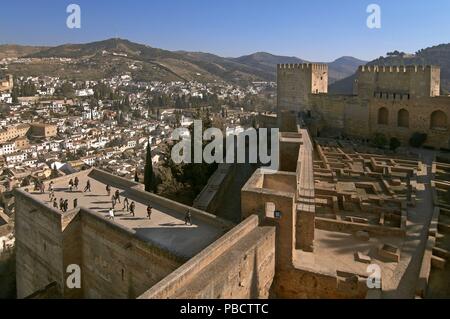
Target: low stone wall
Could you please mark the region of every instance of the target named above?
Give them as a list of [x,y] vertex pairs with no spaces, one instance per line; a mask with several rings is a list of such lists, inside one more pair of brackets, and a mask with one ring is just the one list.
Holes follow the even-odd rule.
[[416,287],[416,297],[422,298],[426,298],[427,291],[431,270],[431,266],[433,253],[433,249],[436,244],[436,237],[438,233],[438,226],[440,211],[439,207],[435,207],[434,213],[431,222],[429,230],[428,238],[425,249],[424,254],[422,258],[422,262]]
[[[251,216],[201,252],[139,297],[141,299],[162,299],[182,297],[197,298],[245,298],[268,297],[268,292],[274,272],[275,233],[273,228],[262,230],[258,228],[258,216]],[[256,287],[250,283],[253,274],[258,278]],[[225,256],[222,263],[217,261]],[[205,281],[205,276],[212,279]],[[241,282],[236,282],[237,278],[240,278]],[[215,262],[219,267],[213,267]]]
[[351,234],[360,231],[366,231],[373,235],[390,236],[405,236],[406,232],[406,229],[390,227],[373,225],[368,225],[349,222],[344,221],[340,221],[323,218],[316,217],[315,221],[315,225],[317,229],[329,231],[342,232]]
[[208,223],[223,230],[227,230],[233,227],[235,225],[232,223],[224,220],[218,217],[198,209],[191,207],[157,195],[147,192],[135,187],[130,188],[126,191],[130,198],[136,197],[144,200],[147,198],[149,202],[153,202],[166,208],[169,210],[173,210],[181,214],[185,214],[188,210],[192,213],[192,217]]
[[274,293],[276,298],[293,299],[362,299],[366,298],[368,291],[366,278],[352,274],[342,273],[340,277],[338,272],[332,273],[327,273],[314,270],[292,268],[277,272],[274,282]]

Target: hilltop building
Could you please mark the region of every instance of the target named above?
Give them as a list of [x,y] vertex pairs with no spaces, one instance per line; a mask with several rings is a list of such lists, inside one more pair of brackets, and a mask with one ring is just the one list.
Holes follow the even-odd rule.
[[0,77],[0,93],[3,92],[10,92],[13,90],[14,84],[13,75],[6,75],[5,79],[1,79]]
[[376,133],[384,134],[388,139],[395,137],[406,145],[414,133],[425,133],[427,137],[426,145],[432,147],[450,149],[450,96],[440,96],[440,66],[362,66],[358,69],[353,95],[333,95],[327,94],[328,77],[328,66],[320,64],[286,64],[278,66],[278,112],[287,110],[303,113],[307,124],[313,137],[327,135],[331,132],[336,137],[355,137],[367,139],[372,139]]

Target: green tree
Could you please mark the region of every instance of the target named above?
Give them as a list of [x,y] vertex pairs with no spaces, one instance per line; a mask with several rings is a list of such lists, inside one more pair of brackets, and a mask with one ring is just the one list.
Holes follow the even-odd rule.
[[426,142],[427,138],[427,134],[423,133],[415,132],[410,139],[410,145],[413,147],[419,148],[420,147]]
[[155,179],[153,169],[152,158],[151,153],[150,140],[147,145],[146,156],[146,161],[144,169],[144,177],[145,191],[150,192],[154,192],[155,190]]
[[388,143],[388,141],[385,135],[381,133],[376,133],[372,141],[373,145],[378,148],[385,148]]
[[75,93],[75,92],[71,83],[67,82],[64,82],[61,87],[60,90],[61,96],[66,98],[70,98],[74,97]]
[[390,139],[390,149],[393,151],[397,150],[401,145],[401,142],[396,138],[394,137]]

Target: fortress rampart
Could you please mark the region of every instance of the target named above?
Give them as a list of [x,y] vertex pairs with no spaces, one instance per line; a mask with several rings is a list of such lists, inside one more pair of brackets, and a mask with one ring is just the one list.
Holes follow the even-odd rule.
[[357,79],[355,85],[355,91],[359,97],[369,97],[391,93],[400,95],[401,94],[405,95],[407,99],[425,97],[432,97],[440,95],[440,68],[436,66],[421,66],[414,65],[410,66],[360,66],[357,73]]
[[[427,134],[426,145],[437,148],[450,148],[450,97],[440,96],[440,66],[386,66],[368,65],[359,67],[354,89],[354,95],[329,95],[325,89],[314,92],[312,82],[327,83],[327,66],[318,64],[283,64],[278,66],[278,118],[282,118],[282,112],[287,110],[304,113],[308,121],[308,125],[313,136],[319,136],[324,133],[332,133],[337,136],[350,136],[371,139],[377,133],[383,133],[389,138],[396,138],[406,145],[413,134],[417,132]],[[318,72],[323,74],[319,76],[313,75]]]
[[[141,185],[96,169],[54,179],[55,197],[62,198],[78,199],[80,206],[64,213],[54,208],[48,201],[49,195],[18,188],[15,192],[16,204],[17,291],[18,298],[38,298],[42,296],[53,298],[121,298],[151,298],[152,294],[145,293],[155,285],[164,291],[168,291],[173,283],[170,278],[177,277],[177,284],[183,286],[187,295],[157,295],[162,298],[176,298],[185,296],[191,298],[219,297],[226,298],[267,298],[274,274],[274,247],[275,233],[272,227],[259,227],[252,217],[238,226],[200,210],[142,191]],[[122,196],[136,203],[136,216],[120,210],[121,204],[116,204],[114,221],[105,217],[111,204],[105,190],[106,185],[110,185],[113,193],[117,188]],[[72,289],[66,284],[72,272],[68,271],[69,265],[78,265],[81,271],[81,288]],[[68,181],[76,176],[80,179],[80,184],[85,185],[88,179],[91,183],[93,192],[67,191]],[[182,221],[188,209],[192,216],[193,226],[189,227]],[[153,206],[151,220],[145,214],[147,205]],[[187,276],[178,277],[182,269],[190,269]],[[181,270],[171,275],[177,268]],[[212,278],[205,282],[204,277]]]

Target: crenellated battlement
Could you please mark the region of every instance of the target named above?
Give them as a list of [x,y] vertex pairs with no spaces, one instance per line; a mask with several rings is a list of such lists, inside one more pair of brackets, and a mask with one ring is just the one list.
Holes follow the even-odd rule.
[[386,66],[370,65],[368,66],[359,66],[358,71],[364,73],[409,73],[430,72],[441,68],[437,66],[425,65],[419,65],[397,66]]
[[425,65],[391,66],[365,65],[367,66],[360,66],[358,70],[358,78],[355,84],[354,92],[359,95],[368,97],[375,96],[381,93],[385,94],[390,93],[397,93],[401,94],[406,93],[411,98],[439,96],[440,92],[440,66]]
[[328,70],[328,65],[326,64],[312,63],[300,63],[298,64],[278,64],[277,66],[279,70],[288,69],[294,69],[313,70],[324,70],[324,71]]

